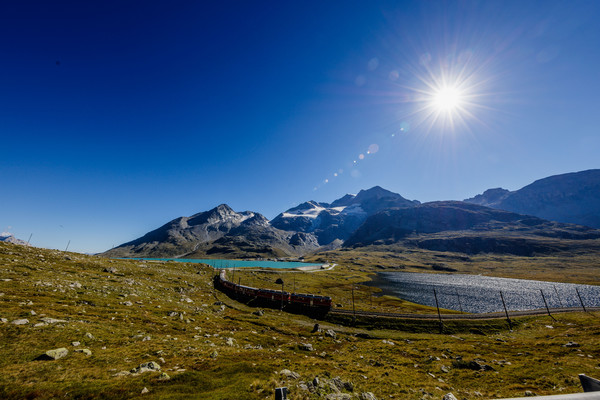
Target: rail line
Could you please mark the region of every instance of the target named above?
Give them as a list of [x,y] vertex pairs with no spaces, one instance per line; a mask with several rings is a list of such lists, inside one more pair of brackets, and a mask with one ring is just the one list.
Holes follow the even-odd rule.
[[[406,314],[381,312],[359,311],[333,309],[328,313],[333,314],[338,314],[362,316],[403,319],[428,320],[439,320],[438,314]],[[502,312],[495,312],[491,313],[457,314],[441,314],[441,320],[474,320],[497,319],[506,319],[506,314]],[[535,316],[540,315],[548,315],[547,309],[535,309],[537,310],[509,311],[509,317]],[[551,314],[574,312],[580,312],[584,310],[580,307],[567,307],[563,308],[550,308]],[[600,307],[586,307],[586,311],[600,311]]]

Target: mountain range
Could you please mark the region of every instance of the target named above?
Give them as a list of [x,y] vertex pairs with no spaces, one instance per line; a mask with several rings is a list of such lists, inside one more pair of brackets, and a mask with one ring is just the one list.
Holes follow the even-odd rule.
[[[354,195],[348,194],[330,203],[308,201],[279,214],[272,221],[253,211],[236,212],[225,204],[189,217],[179,217],[137,239],[113,248],[102,255],[114,257],[132,257],[217,258],[296,257],[318,251],[347,247],[359,247],[397,243],[434,250],[473,253],[483,252],[528,255],[564,250],[565,246],[559,240],[583,241],[600,238],[600,210],[600,170],[591,170],[544,178],[513,192],[500,188],[487,190],[481,194],[467,200],[420,203],[377,186]],[[553,241],[550,245],[547,239],[560,239]]]

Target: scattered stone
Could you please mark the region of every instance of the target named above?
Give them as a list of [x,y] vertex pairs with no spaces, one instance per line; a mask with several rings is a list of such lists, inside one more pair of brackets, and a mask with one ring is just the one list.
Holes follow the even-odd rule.
[[31,310],[30,313],[32,316],[36,316],[38,314],[33,310]]
[[85,332],[85,337],[91,340],[94,340],[95,338],[91,333],[87,332],[86,334]]
[[216,359],[218,357],[218,353],[216,350],[214,351],[210,354],[210,358]]
[[114,274],[118,272],[114,267],[108,267],[104,268],[103,272],[105,272],[109,273]]
[[49,317],[40,318],[42,319],[40,320],[47,324],[64,323],[68,322],[66,320],[50,318]]
[[314,326],[312,331],[310,332],[312,333],[316,333],[321,332],[321,329],[319,324],[317,322]]
[[80,345],[80,342],[78,341],[74,341],[70,344],[74,347],[76,347]]
[[378,400],[372,392],[364,392],[360,394],[359,399],[362,400]]
[[149,362],[143,363],[138,366],[139,367],[133,368],[130,372],[133,374],[139,374],[150,371],[160,371],[161,369],[160,365],[156,362],[155,361],[151,361]]
[[162,381],[166,381],[171,379],[171,378],[166,372],[162,372],[159,377],[158,379]]
[[563,345],[563,347],[573,348],[580,347],[580,343],[570,341]]
[[453,366],[456,368],[463,369],[480,370],[487,371],[492,371],[495,369],[494,368],[486,364],[480,363],[479,361],[473,360],[468,362],[466,361],[461,360],[457,360],[453,362]]
[[315,377],[312,382],[312,383],[314,387],[318,387],[320,382],[319,378],[317,377]]
[[92,353],[89,349],[85,348],[86,349],[75,349],[75,352],[82,353],[86,355],[87,356],[91,356],[92,354]]
[[147,387],[144,387],[141,392],[141,394],[144,394],[149,393],[149,389],[148,391]]
[[159,357],[158,359],[163,365],[167,363],[166,362],[164,358],[163,357]]
[[253,314],[257,316],[263,316],[264,314],[264,310],[260,309],[255,311],[251,314]]
[[227,338],[226,339],[226,345],[231,346],[231,347],[235,346],[235,339],[234,339],[230,337],[229,337]]
[[3,323],[7,323],[8,321],[8,319],[4,318],[0,318],[0,322]]
[[218,306],[223,305],[223,302],[221,301],[217,301],[213,303],[214,305]]
[[309,351],[314,351],[312,344],[308,343],[301,343],[299,346],[300,350]]
[[449,369],[445,366],[441,366],[440,370],[445,373],[448,373],[449,371]]
[[449,393],[443,396],[442,400],[459,400],[451,393]]
[[528,390],[526,391],[525,392],[525,397],[531,397],[536,396],[538,395],[533,392],[529,390]]
[[134,304],[130,301],[124,301],[126,302],[122,302],[119,304],[127,306],[131,306]]
[[300,377],[300,375],[298,373],[291,371],[287,369],[284,369],[280,371],[279,374],[287,378],[294,379],[299,379]]
[[336,332],[330,329],[329,329],[325,331],[325,336],[330,337],[336,340],[337,336]]
[[65,348],[59,348],[55,349],[49,350],[43,354],[37,357],[36,360],[57,360],[64,357],[68,355],[68,350]]
[[16,319],[18,320],[13,320],[11,323],[15,325],[24,325],[29,324],[29,320],[27,319]]
[[127,376],[131,375],[131,372],[127,371],[122,371],[120,372],[119,372],[113,375],[113,377],[118,377]]
[[82,288],[82,284],[78,282],[74,282],[69,285],[69,286],[73,288],[78,289]]

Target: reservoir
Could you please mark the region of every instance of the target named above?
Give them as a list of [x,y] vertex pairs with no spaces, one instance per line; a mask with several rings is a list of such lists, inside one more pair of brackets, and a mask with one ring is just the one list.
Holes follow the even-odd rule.
[[201,263],[209,265],[215,268],[248,268],[252,267],[259,268],[294,269],[294,268],[311,267],[319,268],[322,264],[315,264],[300,262],[273,261],[253,260],[238,260],[216,259],[193,259],[171,258],[134,258],[137,260],[160,261],[171,261],[193,263]]
[[384,294],[392,295],[416,303],[435,307],[434,288],[436,292],[440,308],[476,313],[504,311],[500,294],[502,292],[508,310],[527,310],[545,308],[541,290],[550,308],[569,307],[582,307],[577,291],[586,307],[595,307],[600,306],[600,286],[585,285],[492,277],[477,275],[416,273],[404,272],[381,272],[367,285],[381,288]]

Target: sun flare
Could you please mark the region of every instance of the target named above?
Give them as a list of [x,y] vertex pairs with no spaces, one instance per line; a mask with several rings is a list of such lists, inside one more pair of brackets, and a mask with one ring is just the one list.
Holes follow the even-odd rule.
[[433,93],[431,105],[433,108],[440,112],[452,112],[460,108],[462,104],[464,99],[464,95],[458,87],[454,86],[445,86]]

